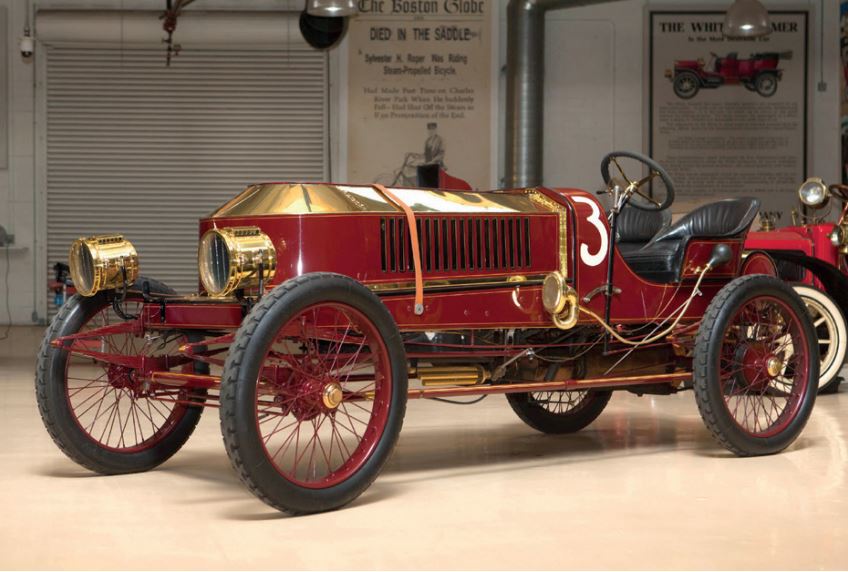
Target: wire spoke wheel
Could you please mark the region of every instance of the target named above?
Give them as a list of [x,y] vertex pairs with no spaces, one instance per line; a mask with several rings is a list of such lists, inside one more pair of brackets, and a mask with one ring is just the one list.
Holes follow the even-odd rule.
[[808,356],[805,352],[795,352],[795,347],[804,344],[801,326],[784,303],[774,298],[758,298],[748,302],[739,309],[725,332],[721,355],[721,383],[725,406],[736,423],[752,436],[765,437],[774,435],[785,429],[797,413],[807,382],[809,369]]
[[256,423],[266,454],[283,477],[301,486],[313,488],[331,487],[344,481],[357,471],[373,450],[385,430],[392,389],[391,368],[387,349],[375,327],[359,310],[342,303],[317,304],[300,312],[286,323],[266,355],[256,394]]
[[705,423],[720,443],[735,454],[743,456],[775,453],[789,445],[803,428],[814,404],[819,363],[815,331],[802,301],[790,287],[777,279],[762,274],[739,277],[723,288],[710,304],[696,338],[693,377],[696,400]]
[[[75,462],[93,471],[105,474],[115,474],[145,471],[159,465],[178,451],[191,435],[201,415],[207,391],[167,388],[151,385],[139,371],[142,359],[154,360],[158,369],[205,373],[207,365],[175,360],[171,369],[165,366],[165,356],[175,356],[180,343],[188,338],[182,333],[91,332],[97,328],[119,325],[126,321],[114,312],[109,293],[102,292],[92,297],[73,296],[60,310],[47,332],[39,354],[36,381],[36,394],[42,419],[54,442]],[[125,315],[139,314],[143,302],[134,285],[122,308]],[[173,290],[156,281],[140,278],[135,285],[147,282],[152,294],[173,294]],[[61,349],[52,346],[53,339],[74,335]]]
[[371,485],[390,456],[402,426],[407,396],[407,363],[402,341],[391,314],[376,295],[352,278],[330,273],[311,273],[289,280],[267,293],[248,315],[236,335],[225,364],[221,389],[221,427],[227,452],[240,478],[257,497],[276,509],[295,515],[336,509],[354,500]]
[[[117,452],[132,453],[154,447],[161,442],[186,414],[189,408],[186,404],[189,398],[187,390],[157,390],[144,383],[133,368],[99,361],[71,353],[66,362],[66,393],[70,410],[80,429],[93,441],[103,448]],[[141,356],[152,357],[176,353],[178,343],[183,337],[168,339],[161,336],[140,336],[133,334],[115,334],[92,338],[83,338],[72,341],[71,349],[91,350],[116,356],[137,357]],[[109,305],[94,315],[82,329],[80,333],[122,322]],[[141,307],[139,300],[125,303],[125,312],[135,314]],[[182,371],[192,371],[189,366]]]
[[530,399],[544,409],[554,414],[561,415],[570,413],[586,403],[587,391],[551,391],[547,392],[533,392]]
[[584,391],[551,391],[507,394],[508,402],[517,415],[529,426],[544,433],[556,434],[576,432],[584,428],[597,418],[606,406],[611,396],[611,391],[588,390]]

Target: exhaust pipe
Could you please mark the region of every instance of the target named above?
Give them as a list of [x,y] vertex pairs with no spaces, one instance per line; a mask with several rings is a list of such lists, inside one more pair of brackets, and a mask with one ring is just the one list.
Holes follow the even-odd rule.
[[543,140],[545,17],[547,10],[569,8],[611,2],[617,0],[510,0],[507,10],[507,83],[505,188],[521,188],[541,185],[543,181]]

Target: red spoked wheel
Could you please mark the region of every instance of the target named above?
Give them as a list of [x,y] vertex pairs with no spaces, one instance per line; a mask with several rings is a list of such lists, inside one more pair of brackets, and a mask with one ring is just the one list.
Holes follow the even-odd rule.
[[519,418],[529,426],[544,433],[557,434],[576,432],[586,427],[598,417],[610,400],[611,391],[599,390],[588,390],[584,391],[551,391],[507,394],[508,402]]
[[814,403],[818,376],[818,348],[812,324],[802,302],[789,286],[774,278],[760,275],[738,278],[721,290],[709,307],[696,340],[694,371],[696,398],[705,423],[724,446],[738,455],[753,455],[774,453],[788,446],[802,430]]
[[[106,474],[137,472],[151,469],[171,457],[189,438],[200,417],[206,392],[152,387],[131,364],[139,356],[151,358],[175,354],[183,335],[145,334],[118,332],[86,337],[85,333],[96,329],[119,324],[125,321],[114,312],[107,294],[102,293],[90,298],[75,297],[68,301],[54,320],[42,346],[36,383],[39,406],[45,425],[56,443],[72,460],[94,471]],[[131,293],[121,306],[126,315],[138,313],[143,302],[139,296]],[[52,347],[49,343],[57,337],[81,335],[68,341],[63,349]],[[165,286],[154,283],[153,293],[172,293]],[[184,371],[193,371],[194,363],[179,366]],[[111,362],[96,358],[108,353]]]
[[239,330],[227,360],[222,383],[222,430],[227,450],[240,476],[257,496],[274,507],[292,514],[333,510],[351,501],[369,486],[389,456],[399,433],[406,402],[406,359],[395,324],[382,302],[362,285],[346,277],[330,274],[310,274],[287,282],[265,296]]
[[392,391],[391,367],[388,351],[374,324],[358,310],[345,303],[322,303],[306,308],[287,321],[266,355],[257,388],[256,409],[257,426],[266,454],[282,476],[298,485],[311,488],[325,488],[337,485],[354,475],[373,451],[385,431]]

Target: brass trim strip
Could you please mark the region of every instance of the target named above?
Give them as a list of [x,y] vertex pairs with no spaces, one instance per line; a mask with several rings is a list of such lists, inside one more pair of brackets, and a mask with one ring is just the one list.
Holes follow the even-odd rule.
[[566,207],[547,197],[536,189],[530,189],[526,191],[531,201],[558,215],[559,247],[559,270],[564,278],[568,279],[568,254],[567,225],[567,218],[568,212]]
[[[423,281],[423,290],[439,290],[460,287],[507,286],[540,285],[544,279],[545,274],[536,274],[532,275],[517,275],[483,278],[466,278],[435,280]],[[414,291],[416,284],[412,281],[394,282],[365,284],[368,288],[377,293],[384,293],[405,290]]]

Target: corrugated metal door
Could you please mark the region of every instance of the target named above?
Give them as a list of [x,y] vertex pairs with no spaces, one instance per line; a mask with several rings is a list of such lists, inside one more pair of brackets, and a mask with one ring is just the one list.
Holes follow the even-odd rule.
[[138,247],[142,272],[186,293],[196,291],[197,220],[253,182],[273,180],[324,180],[327,174],[327,55],[307,48],[279,50],[192,50],[183,52],[166,68],[163,49],[88,48],[56,45],[48,47],[46,79],[47,189],[47,266],[66,259],[70,241],[84,235],[121,232]]

